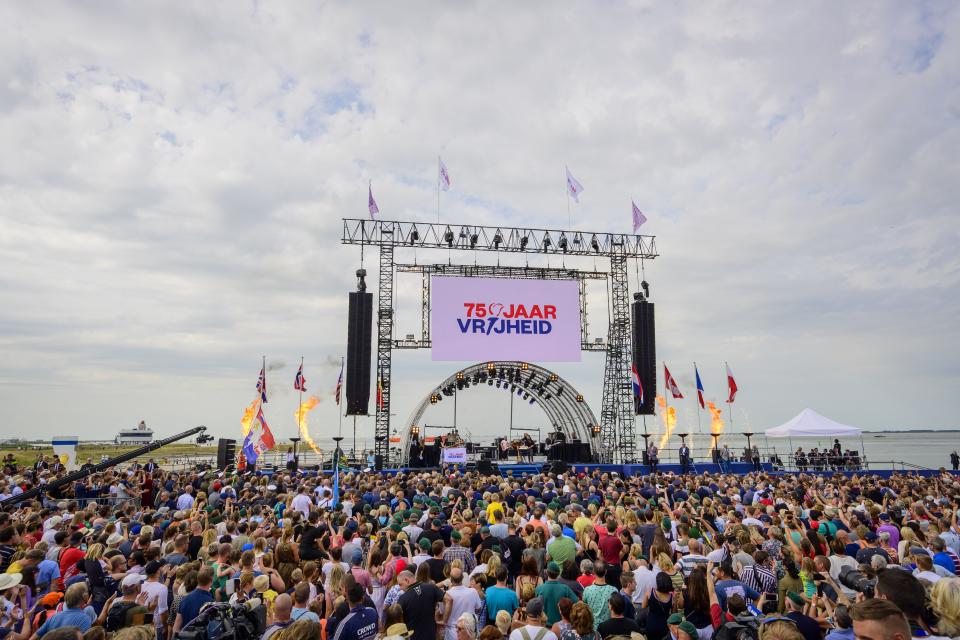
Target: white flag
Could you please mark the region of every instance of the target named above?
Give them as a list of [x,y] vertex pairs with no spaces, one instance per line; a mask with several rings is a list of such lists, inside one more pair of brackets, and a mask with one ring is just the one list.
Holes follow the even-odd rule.
[[576,202],[579,203],[579,195],[584,189],[582,185],[573,177],[568,168],[566,168],[566,176],[569,195],[573,197]]
[[440,157],[438,157],[439,168],[438,179],[438,183],[441,190],[445,191],[449,190],[451,183],[447,169],[444,163]]
[[636,233],[640,226],[646,222],[647,220],[646,216],[641,212],[635,203],[631,201],[632,206],[632,210],[633,232]]
[[375,219],[375,215],[379,213],[379,209],[375,200],[372,194],[372,181],[371,181],[368,188],[368,207],[369,213],[371,220]]

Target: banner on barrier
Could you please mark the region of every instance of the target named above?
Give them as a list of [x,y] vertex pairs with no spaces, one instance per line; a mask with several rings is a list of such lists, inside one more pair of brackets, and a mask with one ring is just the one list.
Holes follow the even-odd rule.
[[467,451],[465,447],[449,447],[442,450],[442,462],[446,464],[464,464],[467,460]]
[[508,279],[435,276],[431,284],[431,324],[432,360],[439,361],[517,360],[535,362],[579,362],[581,358],[579,283],[575,280]]

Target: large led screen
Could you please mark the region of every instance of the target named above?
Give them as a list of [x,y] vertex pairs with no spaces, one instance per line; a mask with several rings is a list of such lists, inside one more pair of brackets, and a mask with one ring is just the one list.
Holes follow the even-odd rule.
[[573,280],[547,280],[450,277],[435,276],[431,284],[431,323],[432,359],[438,361],[472,361],[513,360],[533,362],[577,362],[581,361],[579,283]]

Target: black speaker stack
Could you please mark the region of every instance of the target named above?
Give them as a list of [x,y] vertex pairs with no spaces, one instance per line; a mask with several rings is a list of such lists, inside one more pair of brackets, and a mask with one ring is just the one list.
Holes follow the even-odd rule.
[[364,282],[365,270],[360,268],[357,272],[358,282],[358,291],[349,293],[348,328],[346,364],[346,385],[347,415],[367,415],[371,388],[371,364],[373,301],[373,295],[365,291],[366,287]]
[[643,391],[643,400],[642,404],[635,396],[635,414],[653,415],[655,411],[655,398],[657,386],[657,373],[655,343],[654,303],[648,301],[643,294],[637,293],[632,308],[633,334],[633,357]]
[[236,455],[236,440],[220,438],[218,441],[217,454],[217,469],[222,470],[235,463]]

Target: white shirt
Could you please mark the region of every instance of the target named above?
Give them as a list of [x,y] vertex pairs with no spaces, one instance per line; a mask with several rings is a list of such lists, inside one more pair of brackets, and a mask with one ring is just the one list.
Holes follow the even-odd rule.
[[509,640],[524,640],[524,636],[521,632],[522,629],[526,629],[527,636],[532,639],[537,637],[541,630],[545,630],[547,632],[542,636],[542,640],[557,640],[557,636],[550,630],[540,626],[534,626],[528,624],[511,632],[509,636]]
[[163,627],[163,618],[162,614],[168,610],[167,601],[168,591],[165,585],[159,582],[153,581],[144,581],[141,586],[141,591],[148,594],[146,602],[147,607],[152,601],[157,603],[154,613],[154,618],[157,623],[157,627]]
[[942,576],[938,575],[938,574],[931,571],[923,571],[915,570],[913,574],[915,577],[921,580],[925,580],[930,582],[935,583],[942,579]]
[[456,622],[463,613],[467,612],[476,615],[482,604],[479,596],[476,590],[468,586],[461,585],[452,587],[448,590],[446,595],[450,597],[452,601],[450,605],[450,613],[445,630],[445,640],[456,640]]
[[641,603],[644,597],[653,591],[656,585],[656,572],[647,567],[640,567],[634,571],[634,574],[637,586],[633,594],[633,603]]
[[305,494],[299,493],[292,499],[291,506],[293,509],[299,511],[305,515],[303,516],[308,516],[313,505],[312,500]]
[[187,511],[192,509],[194,505],[195,499],[191,494],[185,493],[179,496],[176,503],[177,510],[182,511]]

